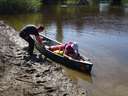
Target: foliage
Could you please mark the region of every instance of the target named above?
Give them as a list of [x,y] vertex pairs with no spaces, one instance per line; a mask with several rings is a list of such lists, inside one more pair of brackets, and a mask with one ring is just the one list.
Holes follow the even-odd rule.
[[123,3],[128,3],[128,0],[122,0]]
[[31,11],[35,11],[39,9],[41,2],[40,4],[40,0],[0,0],[0,12],[3,13],[13,13],[20,12]]

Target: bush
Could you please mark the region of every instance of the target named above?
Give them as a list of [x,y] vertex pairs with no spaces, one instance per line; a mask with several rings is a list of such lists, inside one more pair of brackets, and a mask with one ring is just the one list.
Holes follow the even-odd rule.
[[11,13],[24,12],[31,11],[35,11],[39,10],[40,6],[41,5],[40,0],[0,0],[0,12],[3,13]]

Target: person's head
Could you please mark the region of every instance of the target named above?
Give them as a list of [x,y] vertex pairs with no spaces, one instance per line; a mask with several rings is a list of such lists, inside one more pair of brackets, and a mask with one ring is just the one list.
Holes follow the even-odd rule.
[[74,41],[71,45],[71,46],[73,49],[78,51],[78,44],[75,42]]
[[38,32],[42,32],[44,30],[44,26],[40,25],[42,26],[40,26],[37,28]]

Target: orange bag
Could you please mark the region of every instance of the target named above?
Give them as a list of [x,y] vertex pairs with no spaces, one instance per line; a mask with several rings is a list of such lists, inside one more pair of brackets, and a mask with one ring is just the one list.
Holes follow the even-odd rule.
[[59,45],[51,46],[49,49],[52,51],[60,50],[61,52],[64,48],[65,44],[63,44]]

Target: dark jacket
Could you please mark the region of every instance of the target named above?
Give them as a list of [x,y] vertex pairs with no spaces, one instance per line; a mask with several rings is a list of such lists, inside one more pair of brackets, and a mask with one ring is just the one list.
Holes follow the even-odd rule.
[[24,27],[20,32],[20,36],[22,37],[26,37],[30,35],[40,36],[39,35],[38,31],[36,27],[37,26],[32,25],[28,25]]

